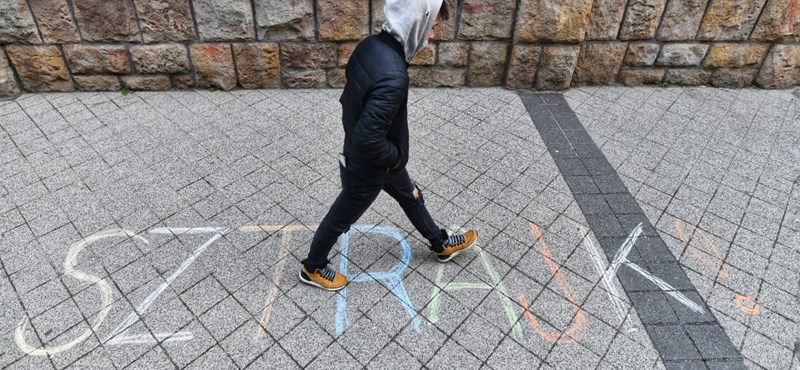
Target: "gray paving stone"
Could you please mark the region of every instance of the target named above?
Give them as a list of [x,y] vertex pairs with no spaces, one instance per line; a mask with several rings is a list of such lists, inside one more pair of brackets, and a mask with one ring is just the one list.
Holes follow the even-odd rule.
[[271,347],[275,345],[275,341],[268,335],[262,335],[260,331],[260,325],[256,321],[251,319],[243,324],[221,342],[220,345],[225,353],[234,361],[239,368],[244,368],[258,359],[263,354],[267,352]]
[[704,358],[709,359],[736,359],[741,357],[736,348],[732,346],[728,340],[726,340],[727,337],[722,328],[716,325],[701,325],[696,324],[684,326]]
[[653,349],[648,346],[630,339],[624,336],[617,336],[610,344],[609,350],[605,355],[604,360],[609,361],[613,366],[624,367],[633,364],[636,366],[645,366],[654,363],[658,357],[658,353]]
[[477,315],[471,315],[453,334],[451,338],[481,360],[485,362],[499,345],[503,338],[503,333]]
[[706,369],[706,364],[702,361],[674,361],[670,362],[666,362],[665,365],[668,370],[676,370],[680,369],[681,370]]
[[[334,340],[321,328],[313,320],[307,319],[298,325],[295,330],[291,332],[281,339],[281,346],[296,360],[299,365],[306,366]],[[305,333],[314,333],[314,335],[308,335]]]
[[85,323],[78,307],[70,300],[66,300],[48,310],[40,315],[33,318],[30,323],[35,329],[38,336],[44,343],[44,345],[51,346],[59,342],[54,342],[63,334],[67,332],[76,333],[82,333],[89,328]]
[[455,367],[475,368],[480,366],[481,361],[479,360],[465,349],[457,344],[454,340],[449,339],[439,350],[435,356],[430,361],[425,364],[425,367],[432,369],[445,369]]
[[217,280],[209,276],[181,293],[180,298],[195,315],[200,315],[207,311],[218,303],[226,298],[229,294]]
[[151,366],[173,366],[168,356],[164,350],[160,347],[154,347],[146,353],[141,357],[134,362],[129,365],[129,368],[134,369],[146,369]]
[[250,369],[297,369],[301,368],[280,346],[276,345],[271,347],[268,351],[251,363],[247,368]]
[[22,302],[29,317],[35,317],[54,307],[69,298],[68,293],[58,280],[52,280],[35,288],[19,297]]
[[217,341],[221,341],[226,337],[230,335],[251,316],[230,296],[219,303],[201,316],[200,319],[204,326],[212,335]]
[[[353,324],[347,328],[343,334],[336,338],[336,342],[342,347],[347,350],[358,363],[365,364],[370,363],[381,350],[389,344],[392,338],[385,331],[381,326],[366,316],[362,316],[356,320],[352,320]],[[415,331],[413,335],[418,335]]]
[[655,326],[651,329],[654,336],[653,341],[655,346],[658,350],[665,362],[680,360],[700,360],[701,356],[685,331],[680,325],[665,325],[663,326]]
[[546,361],[553,364],[562,364],[565,366],[576,368],[587,368],[596,367],[600,361],[600,357],[584,347],[579,345],[572,345],[570,346],[556,346],[551,353],[547,356]]
[[664,293],[660,291],[653,291],[651,292],[630,292],[629,296],[642,322],[647,325],[652,324],[674,324],[680,322],[668,301],[670,298]]
[[751,330],[747,335],[741,352],[744,358],[752,361],[759,366],[767,368],[777,368],[785,365],[791,363],[793,355],[790,350],[771,341],[762,335]]
[[747,368],[742,362],[738,361],[711,361],[706,363],[709,369],[714,370],[742,370]]
[[186,367],[188,369],[206,369],[210,368],[221,369],[236,369],[238,368],[234,362],[228,357],[220,346],[214,346],[199,358]]
[[397,366],[397,364],[403,364],[403,366],[414,367],[421,367],[421,363],[416,360],[411,354],[398,345],[391,341],[387,346],[383,348],[371,362],[366,365],[366,369],[382,369]]
[[585,195],[576,195],[575,197],[577,202],[581,208],[581,211],[586,215],[592,215],[596,214],[609,215],[613,214],[612,208],[606,200],[601,194],[589,194]]

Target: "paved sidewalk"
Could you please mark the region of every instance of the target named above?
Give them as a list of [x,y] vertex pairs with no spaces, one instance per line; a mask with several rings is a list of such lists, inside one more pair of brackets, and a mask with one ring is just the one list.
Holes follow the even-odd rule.
[[[13,101],[0,101],[0,299],[0,366],[16,368],[291,368],[295,367],[370,368],[742,368],[790,369],[800,367],[800,185],[800,100],[789,91],[605,87],[572,89],[562,94],[534,95],[542,103],[535,109],[514,92],[498,89],[412,89],[410,96],[411,159],[409,167],[436,221],[452,230],[478,228],[481,245],[445,264],[439,264],[393,200],[384,194],[340,243],[330,263],[354,280],[345,290],[333,294],[298,284],[296,273],[315,229],[340,189],[337,158],[342,138],[338,90],[252,90],[225,92],[87,93],[25,95]],[[565,152],[552,141],[552,121],[600,149],[589,160],[563,153],[579,153],[589,146],[570,145]],[[614,264],[614,252],[629,244],[628,263]],[[643,227],[627,223],[633,213],[621,206],[641,209]],[[654,256],[673,261],[670,269],[642,262]],[[606,220],[614,220],[618,236],[609,237]],[[611,169],[600,181],[596,175],[605,162]],[[645,245],[663,239],[662,253]],[[699,319],[691,313],[694,306],[704,310]]]

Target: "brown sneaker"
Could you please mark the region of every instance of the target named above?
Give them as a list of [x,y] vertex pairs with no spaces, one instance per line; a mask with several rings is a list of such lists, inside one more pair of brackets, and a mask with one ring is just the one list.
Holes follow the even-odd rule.
[[309,272],[303,264],[301,264],[301,269],[299,273],[299,280],[306,284],[330,291],[335,291],[343,288],[347,284],[348,280],[344,275],[337,272],[327,266],[321,269],[317,269],[313,272]]
[[440,252],[434,252],[440,262],[447,262],[463,251],[472,247],[478,239],[477,231],[473,230],[469,230],[463,234],[451,235],[442,245],[443,250]]

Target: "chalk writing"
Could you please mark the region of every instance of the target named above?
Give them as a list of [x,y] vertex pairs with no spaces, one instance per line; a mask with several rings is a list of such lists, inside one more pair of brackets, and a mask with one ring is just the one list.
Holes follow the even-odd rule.
[[292,233],[296,231],[315,231],[317,226],[307,227],[299,225],[262,225],[258,226],[249,226],[241,227],[239,230],[243,232],[274,232],[279,230],[282,232],[281,241],[281,248],[278,255],[277,262],[273,276],[273,284],[266,298],[265,303],[256,337],[261,339],[268,331],[268,325],[274,303],[278,293],[280,282],[289,253],[288,247],[291,241]]
[[720,252],[713,242],[707,237],[705,233],[696,226],[690,225],[695,233],[695,235],[699,235],[712,250],[716,257],[716,261],[710,260],[705,254],[700,252],[698,248],[693,245],[684,233],[683,221],[675,217],[675,228],[680,239],[684,244],[689,252],[702,263],[709,267],[710,269],[724,278],[728,278],[729,274],[726,268]]
[[578,303],[573,290],[561,271],[561,267],[556,263],[549,248],[545,242],[542,234],[537,225],[529,222],[529,228],[535,239],[539,242],[543,256],[559,286],[564,293],[567,300],[572,306],[575,313],[574,323],[566,330],[562,332],[549,332],[543,329],[540,323],[531,312],[527,301],[523,293],[518,293],[519,300],[524,309],[524,313],[530,327],[538,334],[547,341],[563,345],[577,343],[583,338],[587,325],[583,309]]
[[751,298],[743,295],[739,295],[734,298],[734,301],[738,308],[742,310],[742,311],[751,315],[756,315],[760,314],[761,310],[761,306]]
[[[392,228],[369,225],[353,225],[348,232],[343,234],[340,238],[340,272],[349,278],[349,283],[373,282],[377,281],[384,284],[400,302],[410,318],[417,332],[421,332],[421,320],[402,283],[402,273],[409,265],[411,258],[411,247],[398,231]],[[361,273],[350,276],[348,272],[349,234],[353,231],[364,233],[374,233],[389,236],[398,241],[402,248],[400,262],[395,265],[388,271]],[[346,287],[339,291],[336,319],[336,332],[337,336],[341,335],[346,327],[350,325],[346,311],[347,302],[346,298],[347,290]]]
[[115,327],[105,341],[109,345],[148,343],[156,343],[160,341],[182,341],[194,339],[192,333],[188,332],[174,332],[138,335],[126,335],[129,328],[138,321],[147,310],[172,282],[188,268],[205,250],[225,233],[228,230],[221,228],[157,228],[150,231],[151,234],[162,234],[178,236],[185,234],[213,234],[211,238],[195,250],[179,267],[176,271],[160,284],[158,288],[146,297],[125,320]]
[[[717,261],[711,261],[696,248],[692,244],[684,234],[683,227],[683,221],[677,218],[675,220],[675,226],[679,237],[692,255],[724,279],[729,279],[729,274],[724,264],[721,254],[712,241],[708,237],[703,230],[692,224],[695,235],[700,235],[712,249],[716,257]],[[744,312],[752,315],[756,315],[760,313],[760,305],[751,297],[743,295],[734,297],[734,301],[737,307]]]
[[70,246],[64,264],[65,275],[72,277],[90,284],[95,284],[100,292],[101,304],[101,309],[90,328],[83,332],[80,336],[69,342],[58,346],[37,348],[30,346],[25,339],[25,332],[30,321],[25,317],[15,330],[15,342],[22,351],[30,355],[39,356],[51,355],[69,350],[89,338],[94,331],[99,327],[106,318],[111,308],[112,302],[112,290],[109,284],[99,277],[76,270],[77,258],[81,251],[88,245],[102,239],[117,237],[123,237],[134,238],[144,243],[149,244],[147,240],[131,231],[120,229],[114,229],[93,234],[81,241],[77,242]]
[[706,311],[699,305],[680,292],[676,290],[669,284],[663,280],[653,275],[636,264],[628,260],[627,256],[632,249],[636,241],[643,231],[641,222],[632,232],[617,252],[611,264],[604,274],[615,275],[620,266],[624,264],[654,284],[667,294],[693,311],[699,313],[703,313]]
[[627,314],[620,293],[612,279],[612,275],[605,273],[604,261],[602,258],[598,249],[589,235],[588,234],[585,238],[584,244],[591,258],[605,288],[607,294],[617,316],[627,332],[632,332],[637,330],[629,320],[626,320]]
[[[517,315],[512,301],[505,285],[480,246],[479,241],[471,248],[477,250],[483,266],[491,280],[491,284],[484,283],[456,282],[442,283],[443,273],[444,275],[445,264],[440,264],[438,268],[429,306],[429,321],[434,324],[438,323],[440,319],[439,314],[441,293],[444,291],[455,291],[467,289],[483,289],[492,291],[497,290],[497,296],[500,300],[515,337],[521,340],[523,337],[521,326],[517,320]],[[447,229],[453,233],[465,233],[467,230],[457,225],[452,225]]]

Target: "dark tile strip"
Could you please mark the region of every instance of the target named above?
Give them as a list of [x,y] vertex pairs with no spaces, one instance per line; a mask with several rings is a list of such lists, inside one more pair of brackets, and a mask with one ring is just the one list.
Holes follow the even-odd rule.
[[617,276],[635,308],[652,342],[667,368],[706,368],[745,369],[741,355],[710,311],[679,264],[599,148],[595,144],[561,94],[522,94],[521,99],[607,257],[611,262],[627,237],[640,222],[644,228],[627,259],[644,270],[666,282],[705,310],[702,314],[693,311],[625,263],[617,269]]

